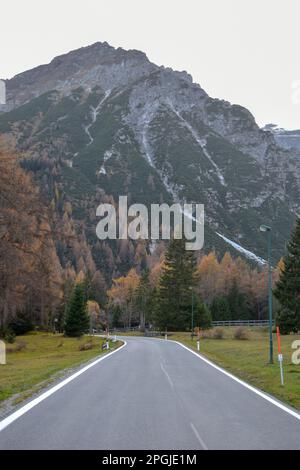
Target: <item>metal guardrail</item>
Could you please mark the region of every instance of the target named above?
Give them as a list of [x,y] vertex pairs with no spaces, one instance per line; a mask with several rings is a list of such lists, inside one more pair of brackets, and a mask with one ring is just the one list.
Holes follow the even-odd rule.
[[119,327],[121,328],[114,328],[110,330],[110,334],[115,335],[113,334],[118,334],[134,332],[141,333],[141,335],[151,337],[164,336],[165,334],[165,332],[163,332],[155,330],[148,330],[142,331],[139,327],[135,327],[127,328]]
[[[227,320],[225,321],[213,321],[212,324],[214,326],[246,326],[261,327],[268,326],[269,324],[269,320]],[[274,326],[274,319],[272,323]]]
[[122,327],[110,328],[110,331],[115,332],[129,332],[140,331],[140,329],[137,325],[136,327]]
[[[163,337],[165,336],[165,332],[155,331],[150,330],[146,330],[144,334],[147,337]],[[168,336],[171,336],[172,334],[173,333],[169,333]]]
[[[213,327],[222,326],[222,327],[229,326],[237,326],[260,327],[267,327],[269,324],[269,320],[235,320],[217,321],[213,321],[212,324]],[[143,331],[137,326],[133,327],[125,327],[111,328],[109,332],[112,335],[125,333],[132,332],[139,332],[145,336],[153,337],[158,336],[165,336],[165,331],[150,330],[152,329]],[[107,334],[105,331],[99,331],[99,333]],[[272,324],[275,324],[274,318]],[[168,333],[168,337],[169,335],[172,333]]]

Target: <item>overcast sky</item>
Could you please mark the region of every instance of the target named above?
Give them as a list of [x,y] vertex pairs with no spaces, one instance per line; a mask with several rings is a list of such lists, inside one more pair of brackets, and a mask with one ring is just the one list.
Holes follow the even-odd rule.
[[0,78],[9,78],[20,72],[49,61],[55,56],[98,41],[106,41],[113,46],[144,51],[154,63],[188,71],[193,77],[210,95],[246,106],[254,115],[259,125],[272,122],[291,129],[300,127],[300,62],[299,58],[300,36],[300,0],[105,0],[9,0],[0,4]]

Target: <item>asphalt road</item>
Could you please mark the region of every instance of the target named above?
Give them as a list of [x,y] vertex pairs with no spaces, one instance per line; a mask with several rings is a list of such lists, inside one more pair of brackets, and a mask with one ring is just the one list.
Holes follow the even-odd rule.
[[0,449],[173,449],[300,449],[300,420],[274,405],[203,361],[176,343],[161,340],[131,337],[126,339],[127,345],[122,349],[91,368],[28,411],[0,432]]

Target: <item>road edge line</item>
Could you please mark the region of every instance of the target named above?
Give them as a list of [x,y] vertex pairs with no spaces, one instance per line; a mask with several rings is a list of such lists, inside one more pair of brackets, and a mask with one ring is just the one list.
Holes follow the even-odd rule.
[[299,420],[300,420],[300,414],[296,411],[294,411],[290,408],[274,398],[273,398],[264,392],[258,389],[232,374],[208,359],[194,351],[185,345],[178,341],[172,340],[167,340],[167,341],[175,343],[179,345],[197,357],[217,370],[230,378],[238,383],[266,400],[284,411]]
[[124,340],[120,340],[124,342],[122,345],[113,351],[100,357],[91,363],[85,366],[67,378],[63,380],[26,404],[5,418],[0,422],[0,432],[16,420],[33,408],[50,396],[63,387],[72,381],[92,367],[96,365],[105,359],[118,352],[125,347],[128,343]]

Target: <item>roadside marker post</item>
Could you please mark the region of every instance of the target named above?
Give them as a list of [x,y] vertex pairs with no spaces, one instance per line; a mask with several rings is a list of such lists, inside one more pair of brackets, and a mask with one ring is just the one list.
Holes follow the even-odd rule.
[[277,336],[278,352],[278,360],[280,368],[280,373],[281,385],[284,386],[284,382],[283,365],[283,356],[281,351],[281,347],[280,332],[279,328],[277,325],[276,332]]
[[197,331],[197,351],[200,351],[200,328],[198,327],[196,331]]
[[0,365],[5,365],[6,363],[6,346],[4,341],[0,340]]
[[197,350],[200,351],[200,328],[198,328],[197,333]]

